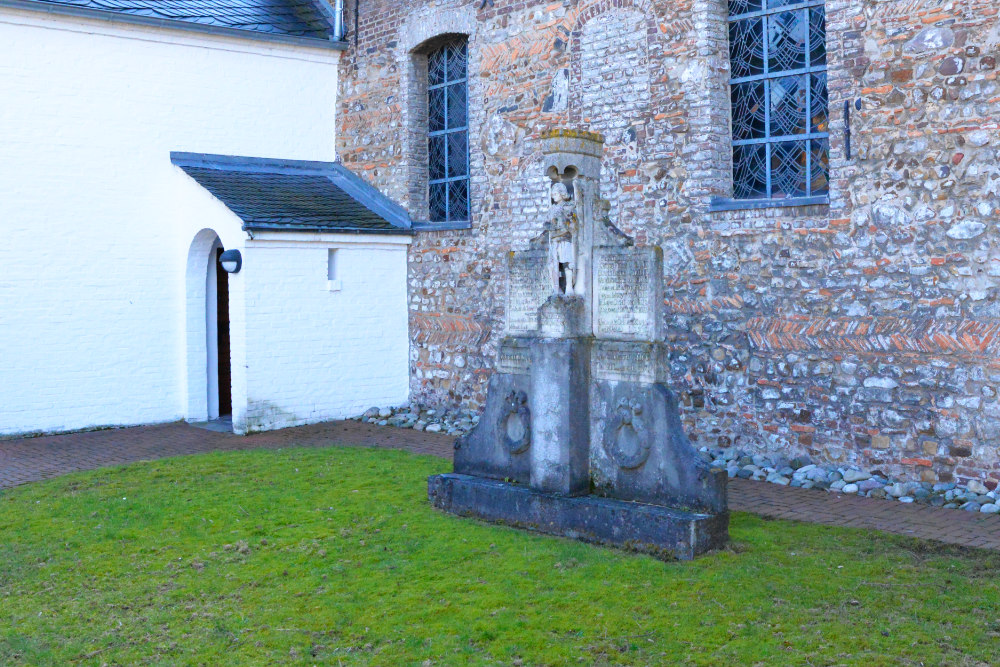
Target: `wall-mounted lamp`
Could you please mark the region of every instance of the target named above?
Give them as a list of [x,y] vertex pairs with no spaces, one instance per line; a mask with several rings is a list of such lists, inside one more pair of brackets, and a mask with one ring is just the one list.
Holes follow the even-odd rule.
[[240,251],[236,249],[229,249],[231,250],[226,250],[220,255],[219,260],[221,267],[228,273],[233,274],[237,273],[241,270],[242,262],[242,257]]

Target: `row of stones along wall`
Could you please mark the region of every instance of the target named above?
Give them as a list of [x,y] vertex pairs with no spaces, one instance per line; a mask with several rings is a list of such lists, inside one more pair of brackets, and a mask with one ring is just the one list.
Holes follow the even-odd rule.
[[[361,0],[348,6],[351,47],[341,62],[337,147],[342,161],[419,216],[425,215],[420,50],[442,33],[467,34],[470,52],[471,230],[418,232],[408,260],[413,400],[439,404],[481,405],[502,327],[505,253],[541,232],[547,195],[537,139],[548,128],[569,126],[599,131],[607,138],[602,185],[614,222],[641,242],[664,247],[673,386],[681,396],[687,432],[698,444],[721,444],[867,466],[915,480],[1000,479],[1000,252],[997,226],[1000,203],[1000,93],[996,65],[1000,28],[996,0],[827,0],[832,192],[829,205],[710,213],[710,198],[731,193],[726,0],[478,0],[474,1]],[[845,158],[843,103],[859,99],[862,107],[852,115],[852,157]]]

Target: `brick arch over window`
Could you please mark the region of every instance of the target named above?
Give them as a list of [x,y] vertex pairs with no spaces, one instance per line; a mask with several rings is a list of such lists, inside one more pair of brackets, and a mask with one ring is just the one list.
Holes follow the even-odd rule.
[[636,232],[632,227],[639,219],[635,214],[642,206],[643,194],[634,182],[654,109],[657,105],[650,63],[650,47],[658,32],[654,10],[643,0],[601,0],[581,10],[575,21],[571,36],[570,107],[569,116],[572,125],[602,134],[606,140],[602,163],[602,193],[611,203],[610,216],[632,234]]
[[[650,41],[658,35],[654,11],[647,0],[601,0],[582,10],[576,18],[571,35],[571,77],[570,116],[573,122],[605,135],[606,140],[614,140],[612,134],[647,114],[652,99],[649,54]],[[610,62],[617,67],[609,82],[604,75]]]
[[[482,108],[478,86],[480,54],[476,40],[477,23],[472,5],[454,8],[424,7],[408,15],[398,33],[402,39],[397,51],[397,60],[404,68],[404,98],[401,113],[405,130],[405,139],[403,160],[407,182],[405,205],[415,221],[429,220],[428,183],[428,54],[449,40],[464,38],[467,43],[469,168],[471,175],[482,170],[482,156],[476,147],[482,120]],[[469,197],[473,217],[476,212],[477,196],[470,190]]]
[[656,25],[653,6],[651,0],[598,0],[580,11],[575,20],[573,28],[573,34],[579,33],[580,28],[595,17],[615,9],[634,9],[647,17],[649,32],[649,36],[656,35]]

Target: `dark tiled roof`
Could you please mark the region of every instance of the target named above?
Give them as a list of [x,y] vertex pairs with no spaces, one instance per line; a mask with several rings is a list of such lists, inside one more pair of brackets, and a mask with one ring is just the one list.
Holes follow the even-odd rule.
[[134,16],[204,25],[262,33],[329,40],[332,33],[331,20],[332,11],[319,4],[322,0],[36,0],[37,3],[89,10],[112,12]]
[[329,231],[371,233],[409,233],[411,225],[407,212],[349,170],[338,163],[293,161],[184,153],[171,153],[171,160],[224,204],[244,222],[244,229],[251,230]]

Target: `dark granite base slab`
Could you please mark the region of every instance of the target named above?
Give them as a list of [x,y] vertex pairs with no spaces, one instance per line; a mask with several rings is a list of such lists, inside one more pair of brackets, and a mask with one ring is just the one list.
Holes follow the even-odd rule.
[[710,514],[694,513],[672,508],[592,496],[565,497],[542,493],[525,486],[484,478],[452,473],[432,476],[428,479],[428,493],[431,503],[437,508],[457,515],[472,517],[513,526],[649,554],[665,560],[674,559],[688,560],[707,551],[724,546],[728,540],[728,513]]

